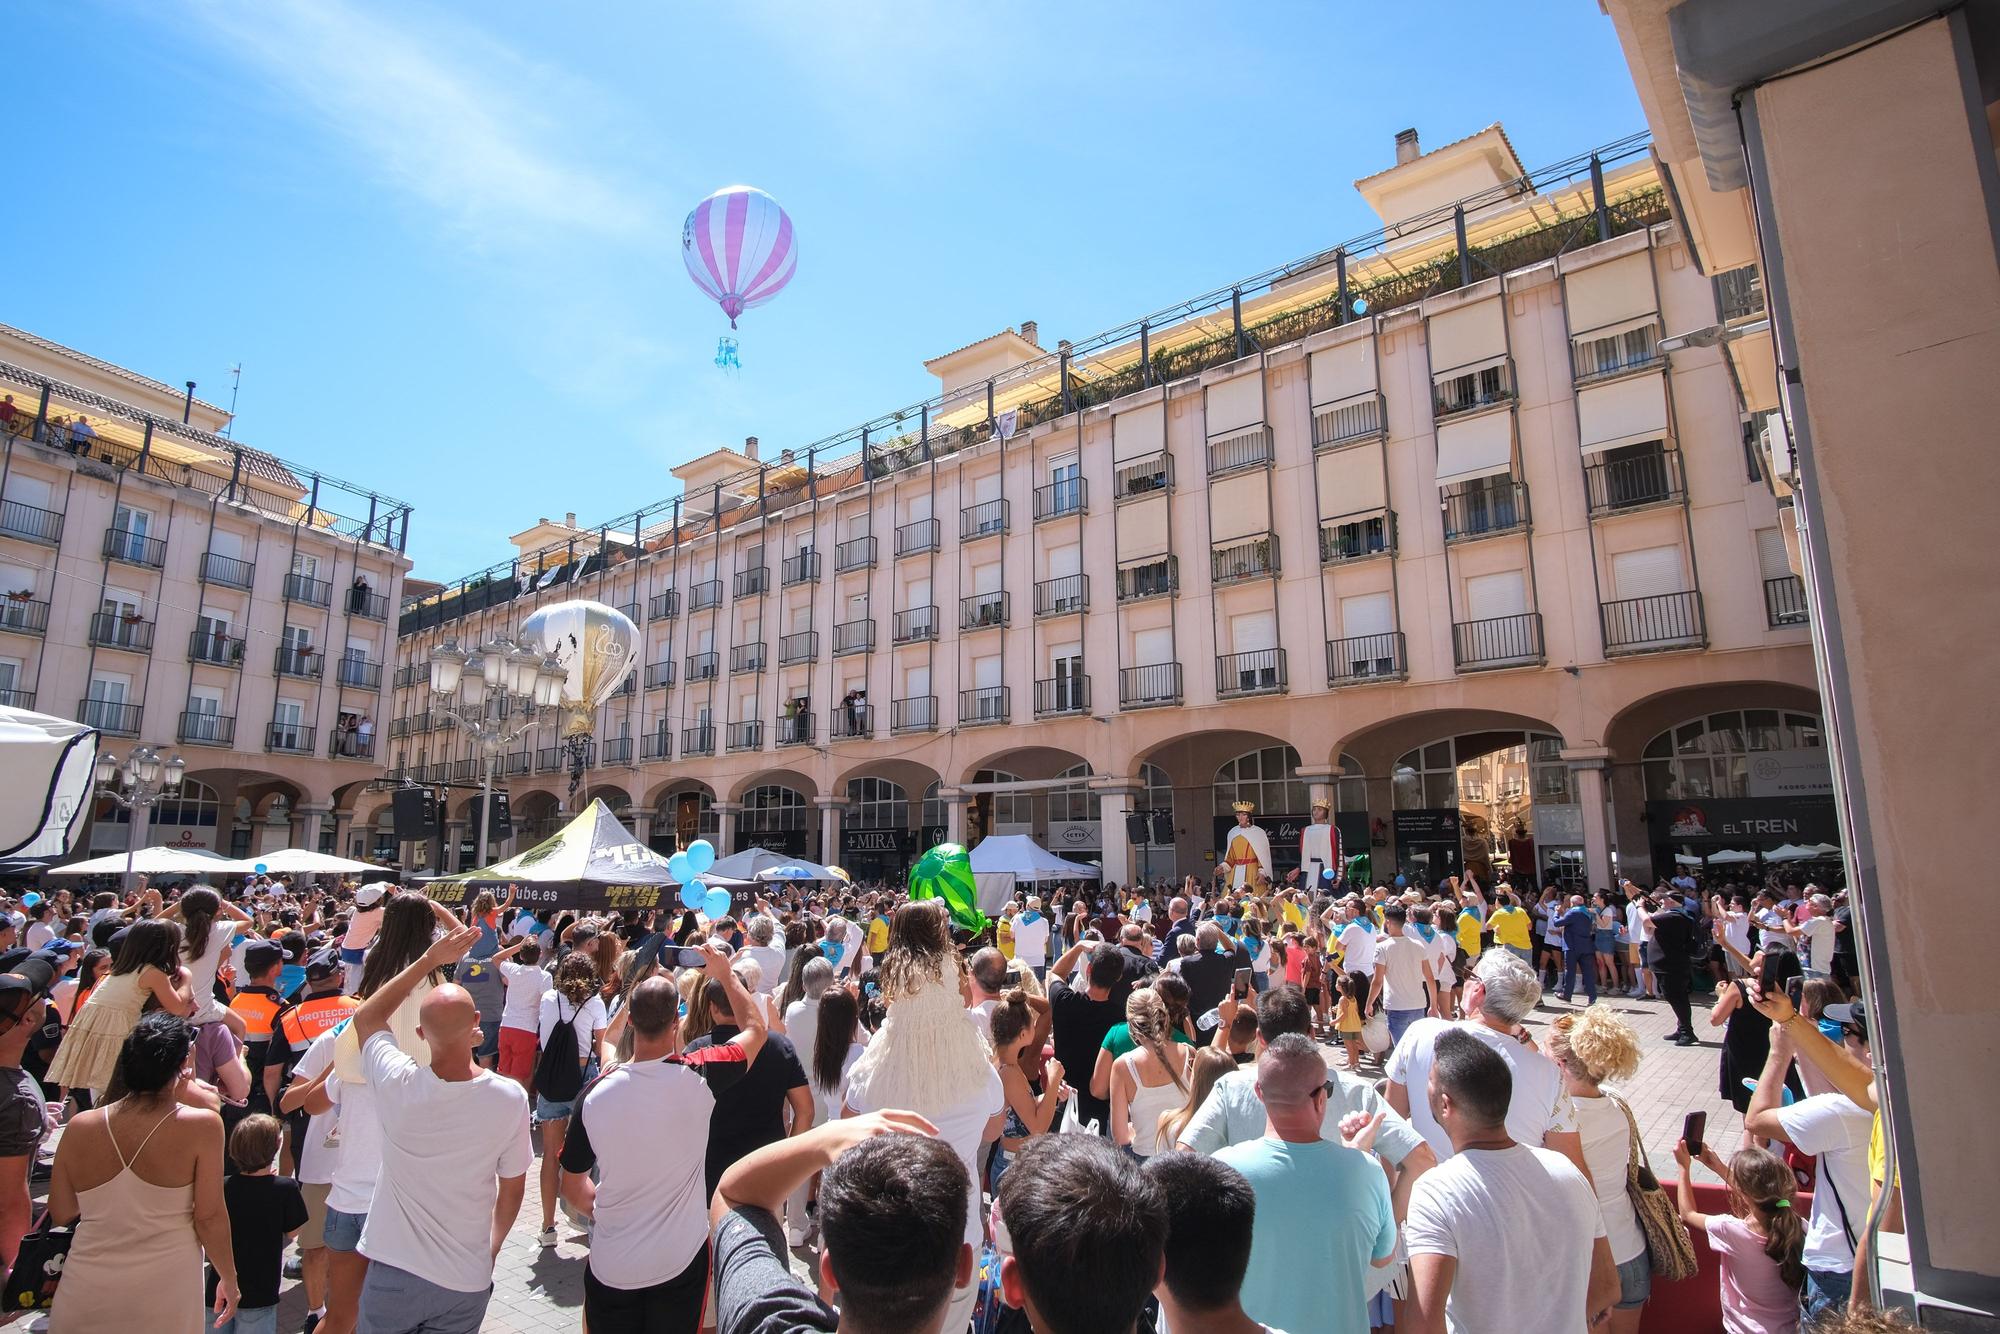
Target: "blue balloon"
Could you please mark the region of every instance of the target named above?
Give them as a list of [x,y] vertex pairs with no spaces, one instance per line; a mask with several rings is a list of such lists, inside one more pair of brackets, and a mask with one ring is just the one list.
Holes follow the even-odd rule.
[[697,839],[685,850],[689,865],[695,874],[704,874],[713,866],[716,860],[715,848],[706,839]]
[[727,889],[716,887],[708,890],[701,910],[712,921],[728,915],[732,901],[730,893]]
[[254,865],[255,873],[262,875],[267,873],[267,864],[260,862]]
[[670,855],[668,862],[669,873],[676,882],[684,885],[697,874],[687,854],[681,850]]
[[1398,874],[1395,878],[1394,884],[1399,888],[1407,887],[1407,880],[1406,876],[1402,874]]
[[38,905],[41,900],[41,896],[37,893],[31,891],[22,895],[21,901],[24,907],[33,907]]
[[697,878],[692,878],[681,886],[680,899],[685,909],[700,910],[705,902],[705,885]]

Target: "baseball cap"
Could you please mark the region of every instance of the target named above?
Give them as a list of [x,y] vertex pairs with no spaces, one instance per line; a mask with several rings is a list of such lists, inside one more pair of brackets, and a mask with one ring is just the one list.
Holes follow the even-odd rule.
[[1858,1000],[1854,1002],[1830,1005],[1824,1008],[1821,1015],[1824,1019],[1844,1027],[1851,1026],[1861,1029],[1861,1035],[1866,1036],[1869,1030],[1869,1018],[1865,1000]]
[[57,969],[57,963],[47,955],[34,954],[16,963],[0,974],[0,998],[15,993],[25,993],[33,997],[45,996],[53,984]]
[[373,905],[380,900],[388,889],[393,887],[388,883],[378,881],[361,886],[355,893],[355,904],[365,907]]
[[52,953],[59,957],[65,957],[74,952],[85,948],[84,944],[62,937],[54,937],[41,947],[42,951]]
[[243,958],[246,970],[253,974],[263,971],[273,965],[290,961],[294,956],[275,941],[256,940],[245,946]]
[[341,973],[344,969],[337,948],[329,947],[309,956],[305,964],[306,977],[310,981],[321,981]]

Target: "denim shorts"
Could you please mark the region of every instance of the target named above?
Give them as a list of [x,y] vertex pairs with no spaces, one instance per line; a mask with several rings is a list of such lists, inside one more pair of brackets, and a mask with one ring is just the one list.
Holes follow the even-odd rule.
[[231,1320],[216,1328],[219,1334],[277,1334],[278,1307],[273,1305],[259,1308],[239,1309]]
[[1642,1250],[1640,1254],[1631,1260],[1616,1265],[1621,1287],[1620,1297],[1616,1305],[1617,1309],[1635,1309],[1644,1305],[1649,1298],[1652,1284],[1652,1272],[1649,1252]]
[[349,1213],[327,1208],[324,1226],[324,1244],[328,1250],[353,1253],[358,1250],[358,1245],[367,1215],[363,1213]]
[[[573,1114],[575,1099],[564,1101],[553,1101],[537,1093],[536,1097],[535,1118],[538,1122],[566,1120]],[[583,1072],[583,1078],[585,1085],[598,1074],[598,1070],[594,1060]]]

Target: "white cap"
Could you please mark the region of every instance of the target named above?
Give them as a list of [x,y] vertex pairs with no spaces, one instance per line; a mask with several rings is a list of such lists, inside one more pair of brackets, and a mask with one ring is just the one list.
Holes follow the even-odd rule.
[[355,892],[355,902],[360,906],[366,907],[378,902],[393,885],[389,882],[378,881],[364,885]]

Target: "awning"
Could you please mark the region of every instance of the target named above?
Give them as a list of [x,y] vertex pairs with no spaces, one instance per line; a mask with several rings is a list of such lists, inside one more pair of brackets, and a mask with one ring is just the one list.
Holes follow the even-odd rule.
[[1436,480],[1440,485],[1511,472],[1513,412],[1501,410],[1489,412],[1461,420],[1447,420],[1438,426],[1436,432],[1438,459]]
[[0,787],[0,857],[44,858],[67,855],[87,813],[98,747],[98,731],[77,722],[13,707],[0,707],[0,745],[8,759],[8,781]]
[[[134,873],[152,875],[202,875],[223,876],[240,873],[233,869],[236,864],[218,854],[204,850],[161,847],[138,848],[131,854],[130,869]],[[127,854],[121,852],[47,869],[47,875],[123,874],[128,869]]]

